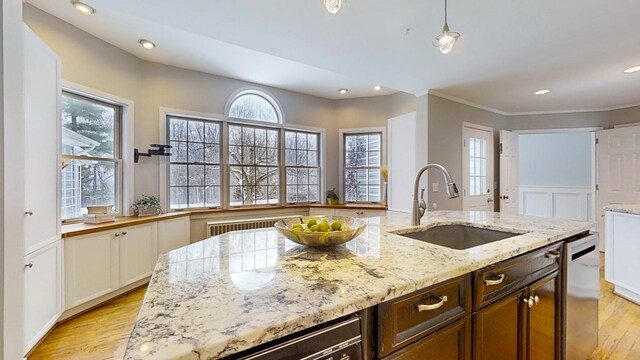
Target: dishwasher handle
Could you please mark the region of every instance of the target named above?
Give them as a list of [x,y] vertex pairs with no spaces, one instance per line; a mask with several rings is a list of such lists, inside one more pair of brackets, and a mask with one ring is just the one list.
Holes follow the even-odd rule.
[[574,261],[596,250],[596,246],[595,244],[590,246],[575,253],[571,254],[571,261]]

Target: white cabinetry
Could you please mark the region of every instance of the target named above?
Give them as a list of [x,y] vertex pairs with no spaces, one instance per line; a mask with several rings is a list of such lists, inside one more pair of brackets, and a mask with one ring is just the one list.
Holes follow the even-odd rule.
[[24,53],[25,71],[24,94],[25,98],[25,149],[11,149],[16,152],[24,151],[25,161],[24,179],[25,183],[24,224],[25,235],[24,240],[24,295],[23,300],[24,338],[23,347],[25,354],[48,332],[60,316],[62,307],[62,256],[61,251],[59,205],[60,99],[60,59],[25,25],[24,37],[25,43]]
[[177,218],[128,226],[111,230],[65,238],[65,303],[66,317],[107,300],[119,294],[143,284],[152,274],[159,254],[190,244],[190,222],[188,216]]
[[188,245],[190,242],[190,217],[180,217],[173,219],[165,220],[158,223],[158,256],[177,248]]
[[61,242],[57,241],[25,257],[25,287],[24,298],[26,311],[25,316],[24,330],[26,349],[31,349],[48,331],[56,322],[62,311],[62,281]]
[[637,215],[607,211],[605,219],[605,276],[606,280],[614,284],[614,292],[628,299],[640,304],[640,281],[638,259],[640,252],[640,215]]
[[125,228],[116,234],[119,238],[119,286],[122,287],[151,276],[157,259],[157,227],[156,223],[148,223],[146,224]]
[[121,230],[112,230],[65,239],[65,308],[69,309],[114,291],[119,287],[118,262],[118,238],[114,235]]
[[346,208],[342,209],[331,208],[317,207],[311,207],[309,211],[309,216],[346,216],[359,218],[376,217],[386,216],[386,210],[370,209],[350,209]]

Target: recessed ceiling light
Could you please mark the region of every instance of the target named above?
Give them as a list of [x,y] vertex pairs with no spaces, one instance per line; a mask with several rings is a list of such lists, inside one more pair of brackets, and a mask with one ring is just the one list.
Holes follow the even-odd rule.
[[340,89],[339,88],[339,93],[342,94],[346,94],[348,91],[348,89],[344,88]]
[[547,89],[542,89],[537,91],[536,92],[535,90],[534,95],[543,95],[547,94],[551,92],[551,90]]
[[379,91],[382,90],[383,87],[380,85],[375,85],[374,88],[375,91]]
[[625,68],[624,73],[632,73],[640,71],[640,65],[636,66],[634,66],[626,69]]
[[90,15],[95,13],[96,11],[93,7],[85,3],[81,2],[77,0],[72,0],[71,2],[74,7],[81,13],[86,15]]
[[144,39],[140,39],[139,42],[144,48],[149,50],[154,49],[156,45],[152,42],[148,40]]

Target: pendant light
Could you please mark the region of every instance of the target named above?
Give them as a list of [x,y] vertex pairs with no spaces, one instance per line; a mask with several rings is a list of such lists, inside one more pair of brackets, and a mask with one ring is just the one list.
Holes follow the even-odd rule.
[[445,22],[442,34],[438,35],[435,42],[432,44],[436,47],[438,47],[443,54],[448,54],[452,49],[456,41],[460,36],[460,34],[456,32],[451,32],[448,25],[447,20],[447,0],[445,0]]
[[323,0],[323,2],[327,11],[333,15],[336,15],[340,10],[342,6],[342,0]]

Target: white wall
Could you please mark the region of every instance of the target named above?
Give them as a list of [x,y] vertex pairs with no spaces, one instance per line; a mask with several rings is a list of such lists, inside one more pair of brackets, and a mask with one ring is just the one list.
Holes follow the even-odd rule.
[[23,331],[23,293],[24,217],[24,157],[22,149],[24,148],[24,114],[23,73],[23,41],[22,2],[18,0],[2,0],[2,92],[3,102],[2,123],[3,165],[4,171],[3,182],[3,236],[4,240],[3,255],[3,281],[3,342],[2,351],[4,359],[22,359]]
[[580,187],[592,185],[592,144],[593,134],[589,132],[565,132],[563,133],[521,134],[519,138],[519,162],[520,186],[528,186]]

